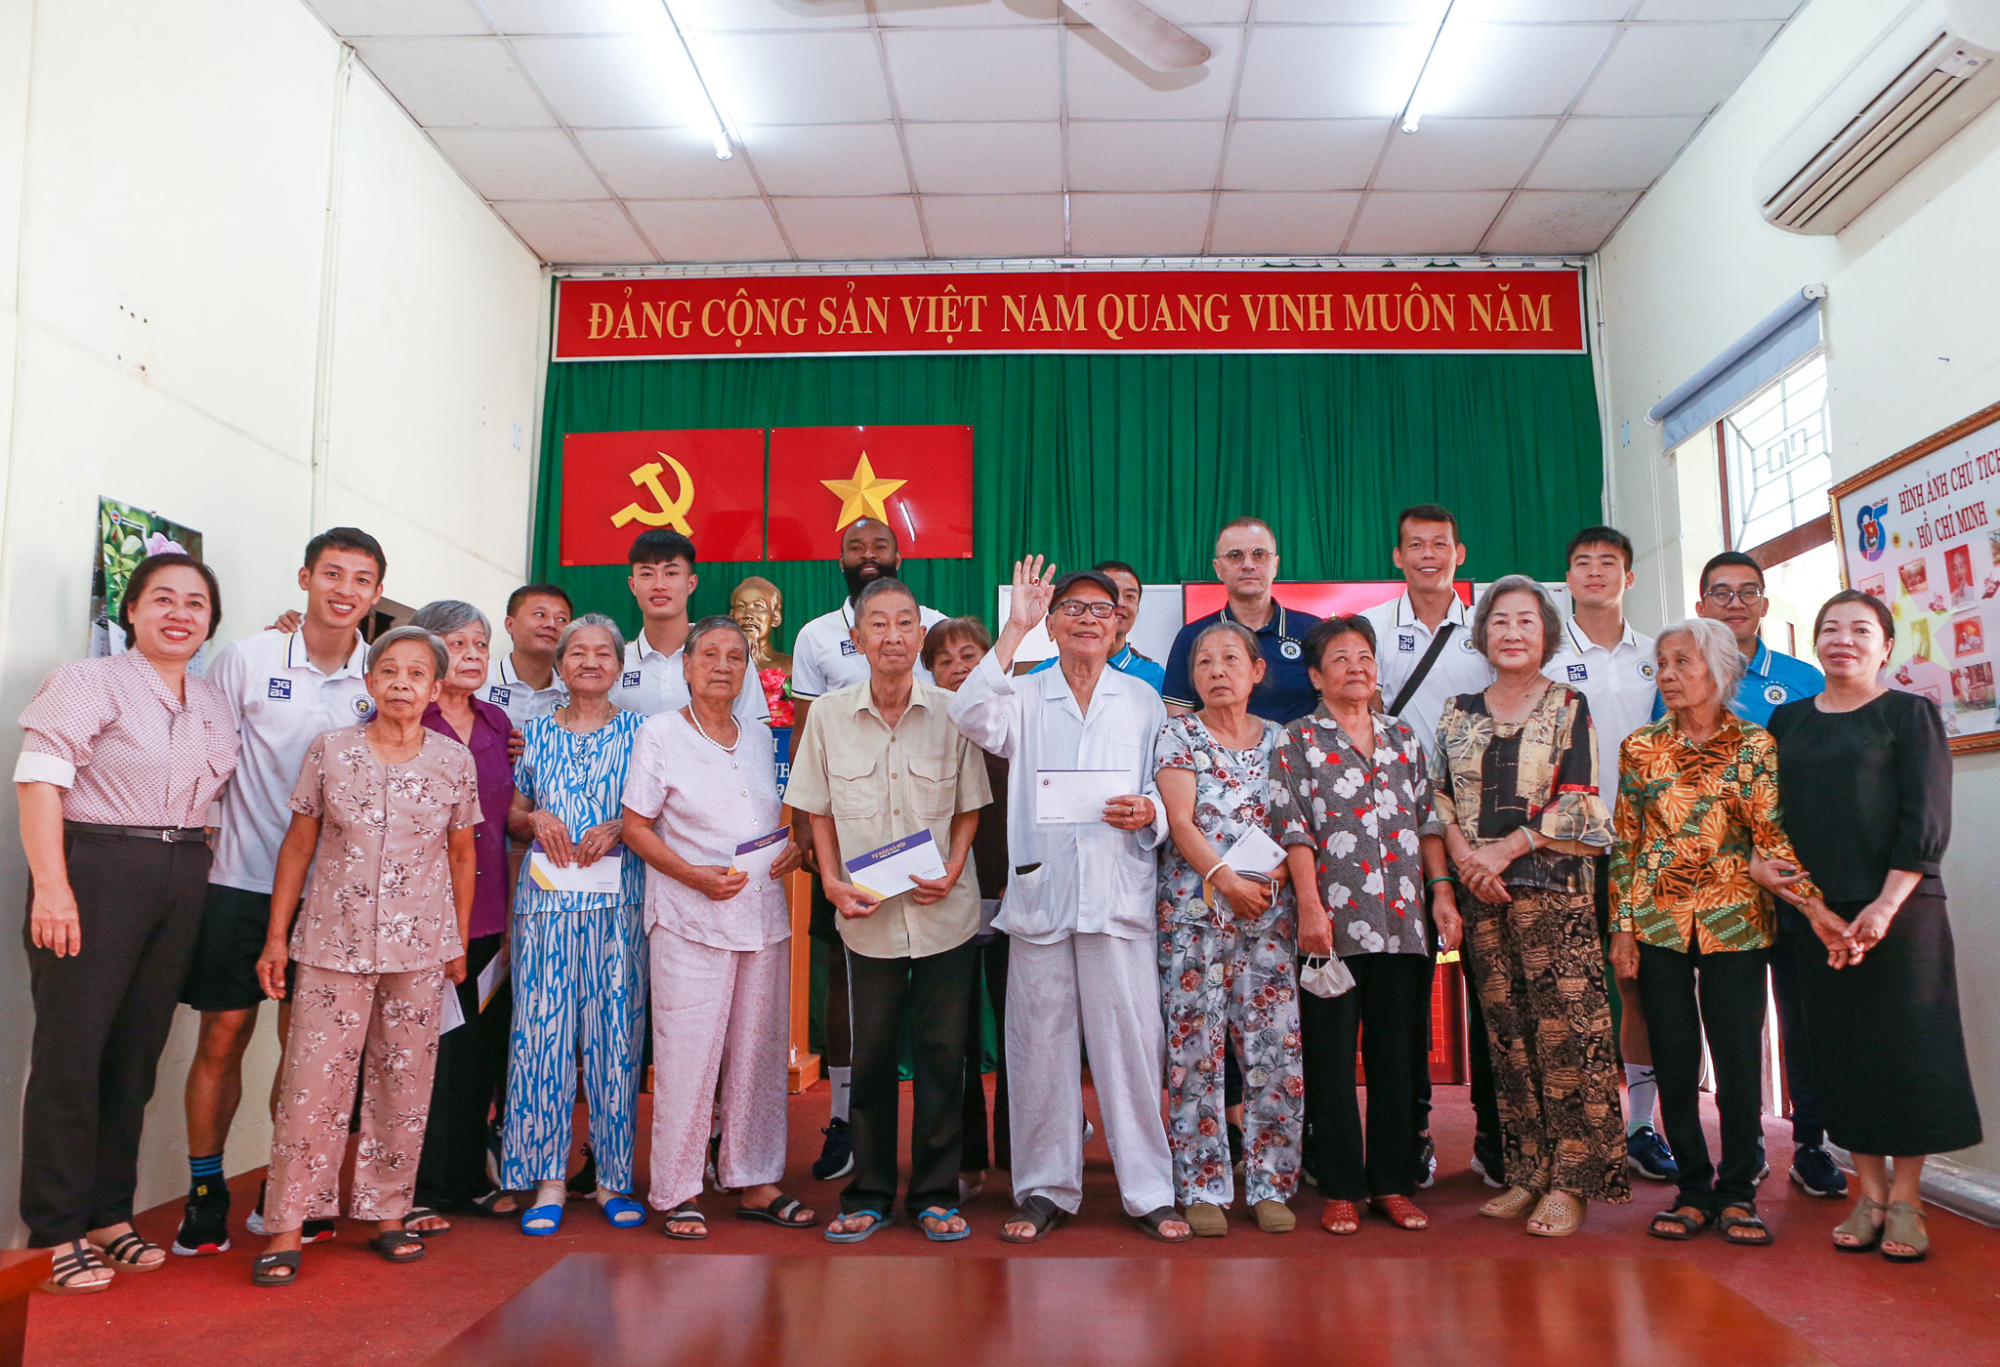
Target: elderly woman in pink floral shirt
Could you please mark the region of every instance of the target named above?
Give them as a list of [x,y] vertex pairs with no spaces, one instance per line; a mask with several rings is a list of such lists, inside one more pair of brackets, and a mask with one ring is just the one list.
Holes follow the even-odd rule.
[[441,640],[419,627],[385,633],[370,650],[366,683],[376,711],[365,725],[326,732],[310,745],[291,799],[294,816],[275,869],[270,933],[257,972],[268,996],[283,999],[288,960],[296,962],[292,1015],[277,1103],[265,1218],[272,1241],[252,1267],[258,1286],[291,1285],[299,1274],[302,1223],[337,1213],[339,1171],[360,1078],[361,1128],[348,1214],[379,1225],[370,1247],[389,1262],[413,1262],[425,1256],[422,1239],[405,1229],[427,1118],[442,1019],[444,983],[462,981],[477,864],[473,828],[481,820],[474,760],[465,746],[421,724],[426,707],[437,698],[449,658]]

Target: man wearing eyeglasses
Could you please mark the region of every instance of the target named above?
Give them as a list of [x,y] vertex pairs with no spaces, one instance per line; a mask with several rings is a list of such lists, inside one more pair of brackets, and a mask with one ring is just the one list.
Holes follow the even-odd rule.
[[1177,635],[1169,655],[1162,694],[1171,715],[1194,711],[1200,706],[1189,675],[1191,645],[1207,627],[1219,621],[1236,621],[1256,634],[1266,667],[1265,677],[1252,691],[1248,711],[1283,725],[1311,713],[1318,701],[1303,652],[1303,639],[1318,618],[1278,604],[1272,593],[1279,563],[1274,534],[1266,522],[1253,517],[1240,517],[1226,524],[1218,534],[1213,567],[1229,598],[1222,609],[1185,625]]
[[1711,558],[1703,568],[1696,614],[1728,625],[1748,666],[1733,702],[1737,715],[1764,726],[1777,706],[1789,701],[1814,696],[1825,690],[1825,680],[1819,669],[1793,656],[1772,650],[1760,640],[1760,627],[1769,609],[1762,569],[1752,556],[1731,550]]

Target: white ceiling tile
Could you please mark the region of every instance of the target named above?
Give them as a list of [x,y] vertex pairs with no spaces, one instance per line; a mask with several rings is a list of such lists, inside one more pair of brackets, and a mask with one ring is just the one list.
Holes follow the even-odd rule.
[[513,40],[519,59],[566,125],[582,128],[651,128],[706,124],[709,107],[687,63],[685,51],[667,33],[644,35],[569,37],[524,37]]
[[887,124],[792,125],[741,130],[744,145],[768,194],[794,197],[905,194],[912,190],[895,128]]
[[1056,27],[1047,25],[1034,28],[969,31],[894,30],[882,34],[897,103],[903,118],[913,120],[1034,120],[1058,118],[1060,110]]
[[1165,191],[1213,189],[1217,181],[1225,126],[1222,122],[1191,122],[1144,120],[1128,122],[1072,121],[1069,125],[1069,188],[1074,191]]
[[906,258],[920,258],[926,255],[913,196],[870,198],[815,198],[775,200],[776,211],[800,259],[828,261]]
[[1597,190],[1642,189],[1655,183],[1702,124],[1698,116],[1617,119],[1577,117],[1564,120],[1551,144],[1524,183],[1527,188],[1551,190]]
[[886,121],[891,114],[874,35],[868,32],[774,33],[703,35],[695,49],[703,74],[729,122],[734,125]]
[[548,111],[499,38],[374,38],[357,40],[353,46],[370,71],[421,126],[547,127],[553,124]]
[[1454,24],[1427,80],[1424,115],[1491,117],[1559,115],[1568,109],[1618,31],[1616,25]]
[[650,33],[664,26],[664,14],[659,0],[482,0],[483,8],[502,34],[559,34]]
[[1760,19],[1787,20],[1801,7],[1803,0],[1645,0],[1637,16],[1641,20],[1654,22],[1677,21],[1719,21]]
[[1476,12],[1480,20],[1494,22],[1556,23],[1624,20],[1632,8],[1633,0],[1483,0]]
[[1416,23],[1435,27],[1445,8],[1445,0],[1258,0],[1257,22],[1267,24],[1349,24]]
[[664,0],[682,27],[695,30],[766,30],[866,26],[868,22],[866,0]]
[[582,130],[576,134],[584,152],[618,196],[634,199],[706,199],[756,195],[758,188],[742,155],[720,161],[707,137],[692,128],[633,130]]
[[665,261],[693,263],[728,261],[789,261],[791,257],[765,203],[760,198],[685,202],[631,201],[627,207]]
[[1324,191],[1363,188],[1367,183],[1392,124],[1388,120],[1299,120],[1237,121],[1230,130],[1222,183],[1224,189],[1262,191]]
[[1060,128],[1054,123],[978,124],[912,124],[903,127],[918,190],[925,193],[1007,193],[1058,192],[1062,187],[1062,148]]
[[1047,24],[1058,17],[1060,0],[875,0],[875,10],[882,28],[919,27],[928,28],[979,27],[984,28]]
[[1625,30],[1576,108],[1576,113],[1616,115],[1708,114],[1726,98],[1755,64],[1781,26],[1774,22],[1730,24],[1636,25]]
[[1474,119],[1426,118],[1416,134],[1397,133],[1390,141],[1373,186],[1391,190],[1466,190],[1509,189],[1518,185],[1558,122],[1553,119]]
[[[1240,24],[1247,18],[1251,0],[1145,0],[1147,7],[1172,23],[1185,29],[1200,25]],[[1072,21],[1081,22],[1072,14]]]
[[1094,119],[1193,119],[1225,117],[1229,113],[1243,37],[1242,28],[1192,27],[1189,31],[1212,50],[1211,59],[1201,67],[1177,73],[1154,73],[1092,27],[1070,27],[1063,46],[1067,68],[1067,106],[1070,117]]
[[1358,192],[1305,193],[1226,192],[1220,196],[1209,251],[1216,254],[1292,254],[1331,255],[1339,253],[1362,197]]
[[442,152],[482,196],[490,200],[545,200],[601,198],[606,189],[564,133],[558,130],[438,129],[430,133]]
[[1252,29],[1236,111],[1243,118],[1385,117],[1400,114],[1414,85],[1431,40],[1432,29],[1420,26],[1289,28],[1258,25]]
[[923,196],[922,207],[934,254],[941,258],[1006,258],[1059,256],[1063,251],[1062,196],[1053,194],[1011,195]]
[[652,263],[656,258],[613,201],[544,202],[501,201],[493,206],[545,262],[557,264],[605,264]]
[[334,32],[347,39],[363,36],[417,36],[484,35],[493,32],[470,0],[309,0],[311,6]]
[[1508,196],[1505,192],[1410,192],[1376,191],[1366,195],[1345,250],[1350,253],[1376,255],[1473,253]]
[[1074,194],[1070,195],[1071,251],[1077,255],[1149,256],[1200,254],[1204,245],[1212,195],[1184,193],[1180,194]]
[[1640,196],[1637,191],[1618,192],[1524,191],[1514,196],[1482,244],[1481,251],[1503,254],[1579,254],[1594,251],[1602,245]]

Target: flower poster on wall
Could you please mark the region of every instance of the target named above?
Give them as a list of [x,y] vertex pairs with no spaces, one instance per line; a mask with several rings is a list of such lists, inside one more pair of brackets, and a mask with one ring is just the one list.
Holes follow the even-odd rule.
[[1896,639],[1884,680],[1891,686],[1928,697],[1938,705],[1955,751],[2000,748],[2000,702],[1995,702],[1994,659],[2000,652],[2000,403],[1918,443],[1831,489],[1844,583],[1887,602],[1896,625]]
[[147,556],[177,550],[202,560],[203,540],[202,533],[135,506],[100,497],[90,605],[91,637],[90,655],[97,656],[119,653],[125,649],[125,633],[116,624],[117,607],[133,571]]

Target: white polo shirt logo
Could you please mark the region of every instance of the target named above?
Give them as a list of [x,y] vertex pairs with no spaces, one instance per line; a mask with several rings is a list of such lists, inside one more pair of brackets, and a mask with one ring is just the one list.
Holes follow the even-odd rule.
[[278,678],[271,678],[268,683],[267,692],[267,697],[274,700],[289,700],[292,695],[292,685],[290,679]]
[[351,701],[351,706],[356,717],[365,720],[372,716],[375,710],[374,702],[371,697],[365,694],[361,694],[354,697]]
[[1655,676],[1655,667],[1651,661],[1642,661],[1638,667],[1640,677],[1651,682]]
[[497,706],[506,707],[510,697],[510,693],[508,689],[496,686],[489,689],[489,700]]
[[1398,651],[1404,653],[1414,653],[1416,646],[1416,640],[1415,633],[1399,633],[1398,642]]
[[1586,665],[1579,663],[1574,663],[1567,666],[1567,676],[1570,682],[1584,682],[1588,680],[1588,670]]
[[633,670],[624,672],[621,677],[621,688],[638,688],[643,680],[641,671]]
[[1459,643],[1462,650],[1468,653],[1476,653],[1477,648],[1469,634],[1461,634]]

